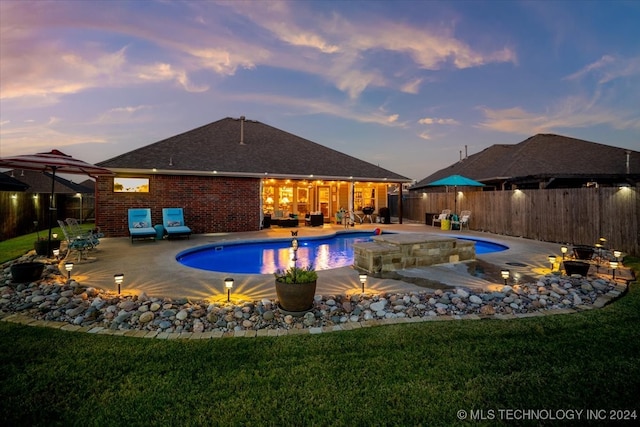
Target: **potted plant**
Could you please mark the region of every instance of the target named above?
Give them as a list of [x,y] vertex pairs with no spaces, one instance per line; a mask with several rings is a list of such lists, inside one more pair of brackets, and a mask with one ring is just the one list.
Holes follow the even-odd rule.
[[573,251],[576,258],[582,260],[590,260],[592,257],[594,252],[594,248],[592,246],[582,245],[577,245],[573,247]]
[[14,263],[10,268],[11,273],[13,282],[22,283],[26,282],[30,282],[38,280],[42,275],[44,268],[44,264],[40,262],[26,262],[24,263]]
[[275,279],[276,292],[281,309],[290,312],[303,314],[312,309],[315,294],[317,278],[317,273],[312,266],[302,268],[295,266],[285,270],[278,270],[274,273]]
[[60,249],[61,240],[52,238],[49,245],[49,240],[45,238],[38,238],[34,243],[34,249],[38,255],[46,256],[50,257],[54,249]]
[[574,274],[578,274],[584,277],[586,277],[590,268],[590,264],[586,262],[582,261],[574,261],[566,260],[568,261],[563,261],[563,265],[566,273],[566,275],[570,276]]
[[38,227],[38,221],[33,221],[35,228],[36,226],[37,239],[34,243],[34,248],[37,254],[42,256],[46,256],[51,257],[53,249],[59,249],[60,247],[61,241],[56,238],[58,237],[53,237],[50,242],[47,238],[40,237]]

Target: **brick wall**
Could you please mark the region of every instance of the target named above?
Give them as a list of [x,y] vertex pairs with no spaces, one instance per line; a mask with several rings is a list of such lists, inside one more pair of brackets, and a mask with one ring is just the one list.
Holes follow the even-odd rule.
[[113,193],[113,177],[99,177],[96,183],[96,224],[107,237],[128,236],[128,208],[150,208],[153,225],[162,223],[162,208],[173,207],[180,207],[184,209],[185,223],[196,234],[222,232],[254,231],[259,229],[260,221],[260,180],[251,178],[210,177],[193,176],[149,175],[149,193]]

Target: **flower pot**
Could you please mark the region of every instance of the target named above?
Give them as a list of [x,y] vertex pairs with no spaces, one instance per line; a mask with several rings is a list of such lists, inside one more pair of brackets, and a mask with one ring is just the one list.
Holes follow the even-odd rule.
[[573,247],[574,254],[577,259],[586,260],[590,260],[592,257],[594,252],[594,248],[590,246],[577,246]]
[[563,261],[564,268],[567,275],[570,276],[573,274],[578,274],[586,277],[590,268],[590,264],[585,262],[577,261]]
[[277,297],[281,308],[287,311],[302,314],[312,309],[313,305],[316,287],[316,281],[305,283],[287,283],[276,281],[275,282]]
[[34,249],[38,255],[47,256],[51,256],[53,249],[59,249],[60,247],[61,241],[56,239],[56,240],[52,239],[49,247],[49,240],[39,240],[34,243]]
[[44,268],[44,264],[39,262],[31,262],[29,263],[13,264],[10,268],[11,274],[14,282],[22,283],[27,282],[31,282],[37,280],[41,277]]

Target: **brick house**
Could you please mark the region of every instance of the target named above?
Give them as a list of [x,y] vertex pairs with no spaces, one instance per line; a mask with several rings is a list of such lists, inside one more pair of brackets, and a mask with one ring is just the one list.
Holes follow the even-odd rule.
[[114,171],[115,177],[98,177],[96,184],[96,223],[107,236],[128,236],[127,213],[128,208],[151,208],[153,224],[162,224],[162,207],[183,207],[186,223],[195,233],[233,232],[258,230],[265,224],[264,217],[279,218],[299,218],[302,225],[305,215],[312,213],[323,216],[325,222],[332,221],[340,208],[359,212],[369,206],[375,211],[387,206],[387,187],[412,181],[410,179],[377,166],[259,122],[240,117],[223,119],[120,155],[97,164]]
[[591,186],[613,186],[626,185],[635,186],[640,180],[640,152],[631,150],[554,134],[537,134],[517,144],[496,144],[472,155],[461,156],[459,161],[424,178],[410,188],[410,192],[442,191],[441,188],[427,186],[432,182],[450,175],[458,174],[481,182],[486,185],[485,190],[576,188]]

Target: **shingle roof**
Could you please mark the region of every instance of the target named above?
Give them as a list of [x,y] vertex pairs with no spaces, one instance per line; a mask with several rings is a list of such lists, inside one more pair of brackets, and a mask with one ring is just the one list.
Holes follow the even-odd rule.
[[98,165],[119,172],[148,172],[155,168],[158,173],[171,173],[180,174],[196,173],[209,174],[214,171],[221,175],[259,176],[282,177],[307,177],[311,175],[319,179],[344,179],[348,178],[384,181],[409,182],[410,179],[369,163],[257,121],[225,118],[220,120],[140,148],[99,163]]
[[[564,177],[577,176],[599,176],[633,174],[640,174],[640,152],[554,134],[538,134],[514,145],[494,145],[446,168],[440,170],[416,183],[411,189],[421,188],[436,180],[454,174],[459,174],[485,183],[499,179],[511,179],[530,176]],[[627,152],[629,152],[629,173],[626,168]]]
[[5,173],[0,173],[0,191],[24,191],[29,188],[29,185],[18,180]]
[[[45,193],[47,194],[51,192],[51,174],[47,172],[28,170],[14,170],[13,173],[15,180],[25,184],[28,188],[25,192],[32,193]],[[54,186],[54,192],[58,194],[73,194],[80,193],[85,194],[94,193],[95,187],[91,185],[78,184],[56,175]],[[11,170],[4,173],[10,177]]]

